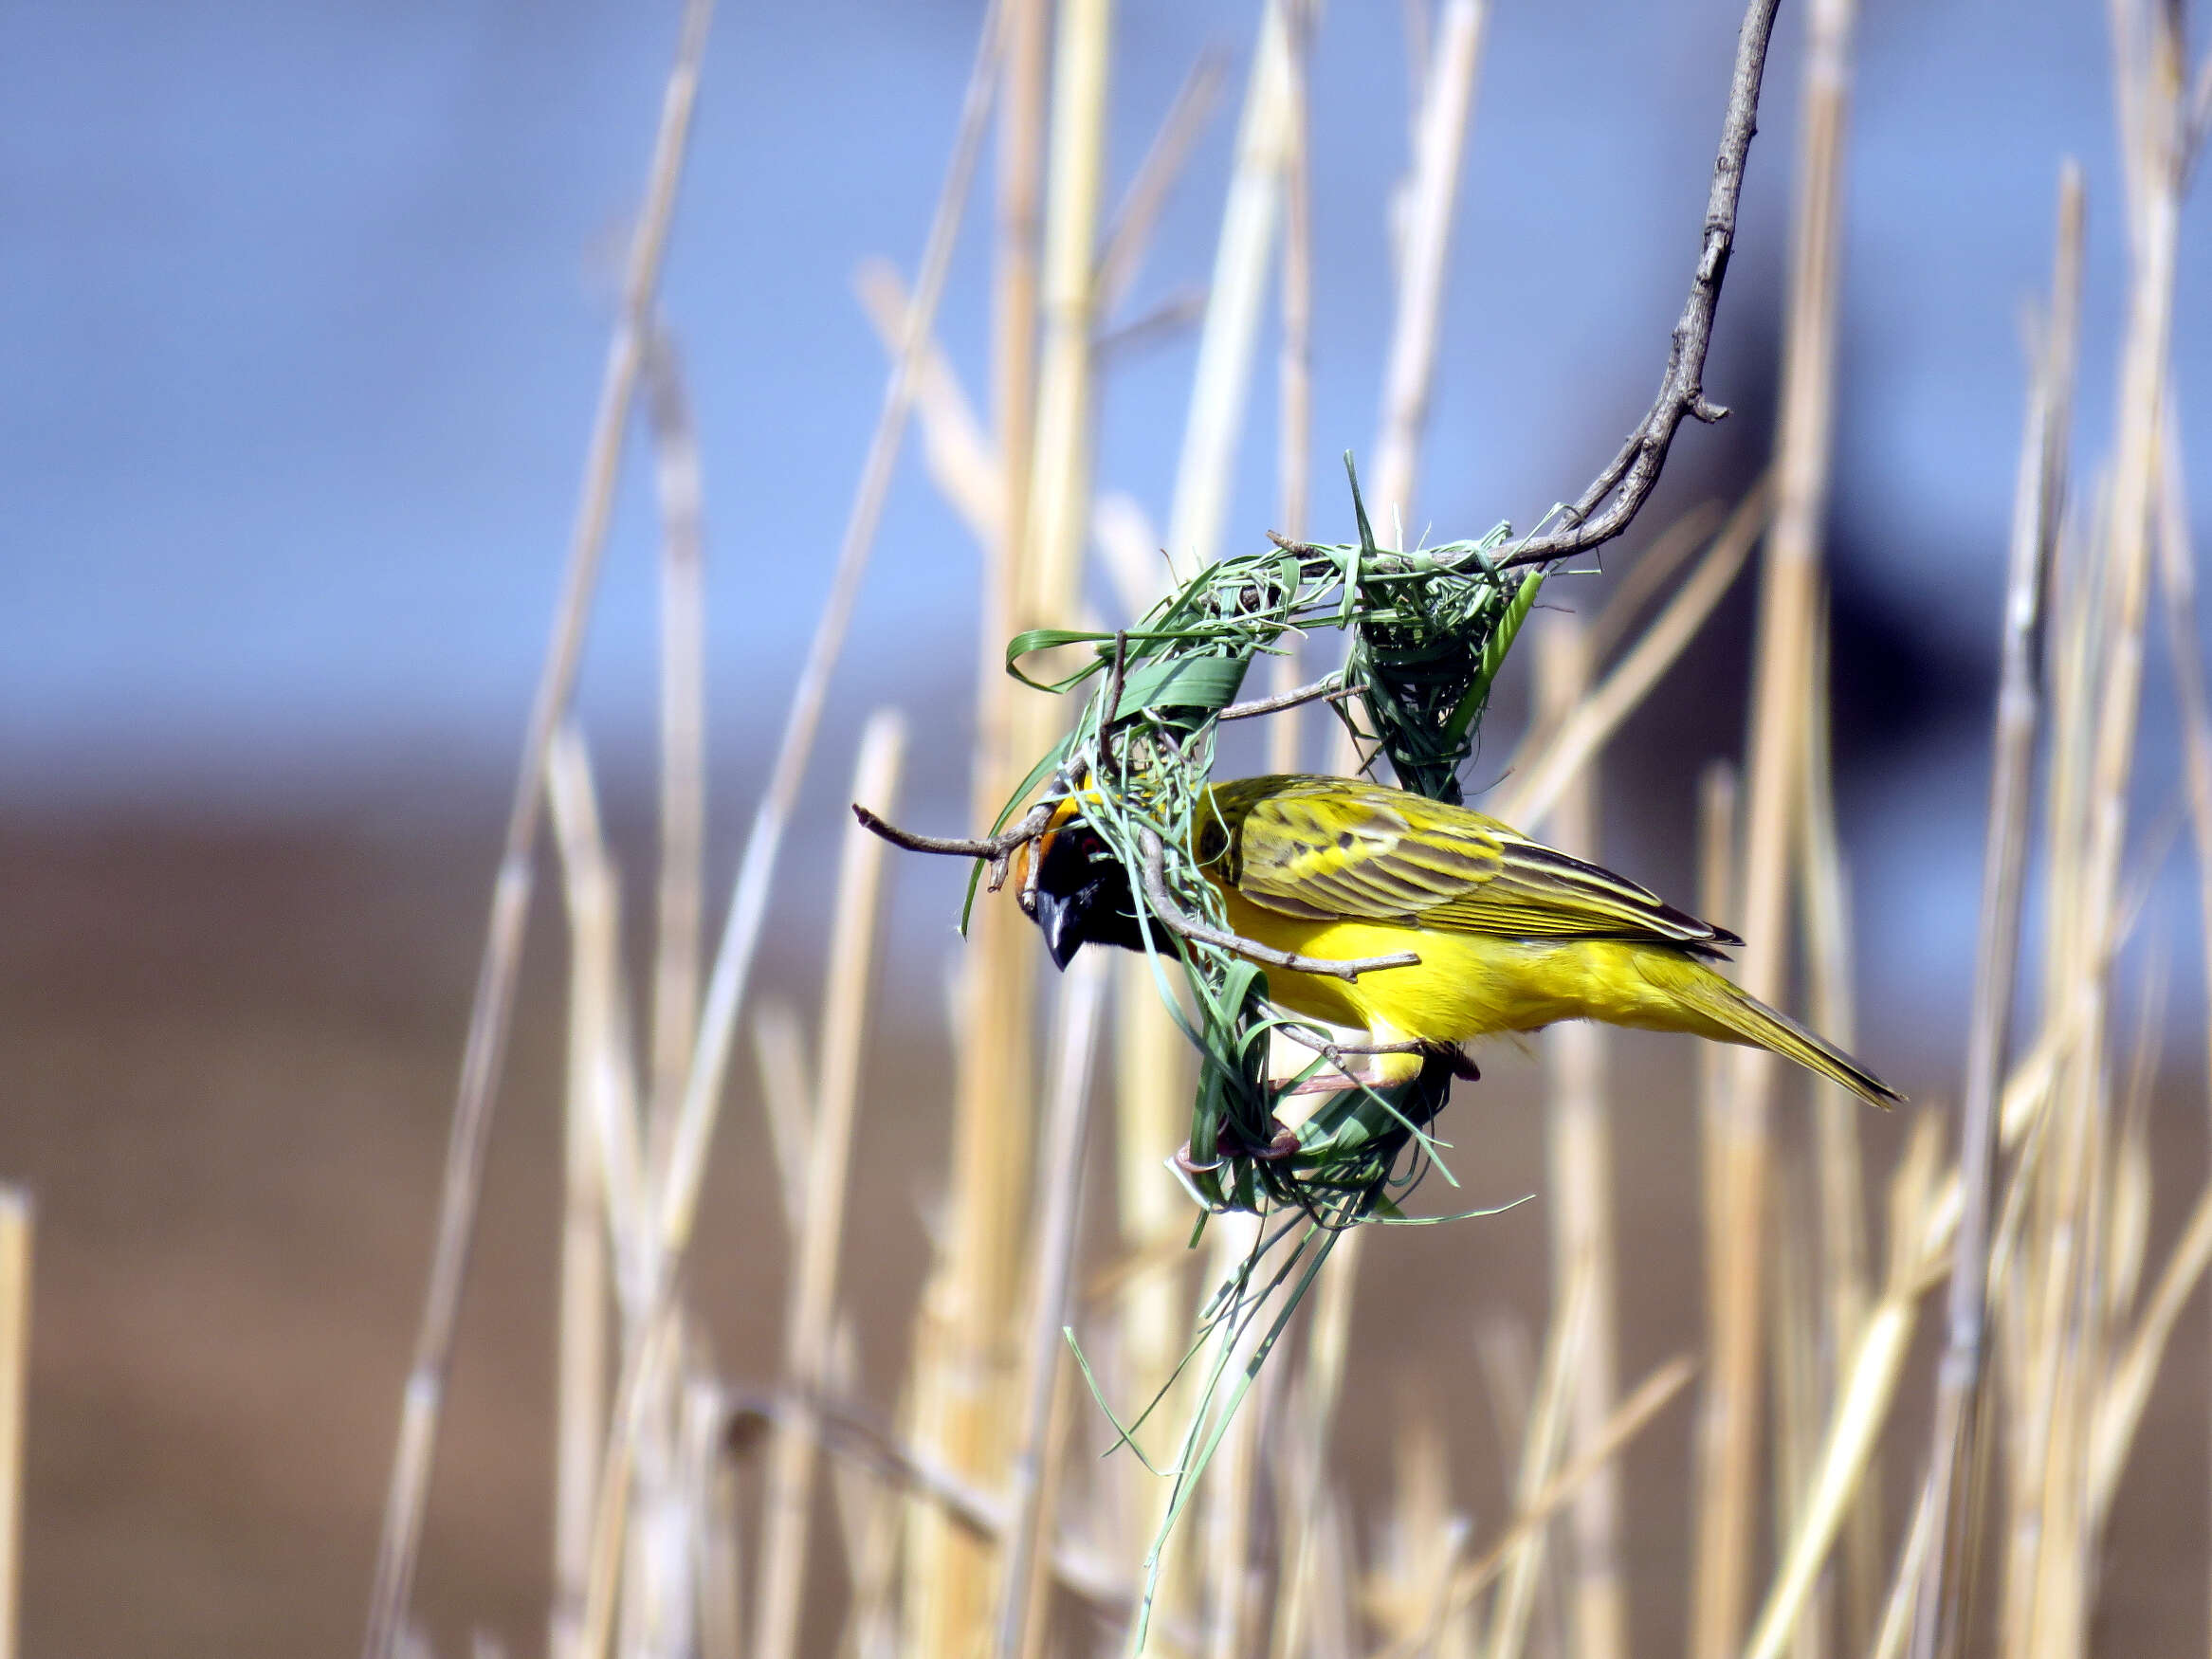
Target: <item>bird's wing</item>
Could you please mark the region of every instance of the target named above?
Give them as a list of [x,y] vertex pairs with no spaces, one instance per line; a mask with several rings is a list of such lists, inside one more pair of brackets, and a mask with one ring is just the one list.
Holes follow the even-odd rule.
[[1252,801],[1241,822],[1234,879],[1239,893],[1259,905],[1307,920],[1417,921],[1422,926],[1500,936],[1641,938],[1695,945],[1735,944],[1736,938],[1668,904],[1647,889],[1610,871],[1528,840],[1494,819],[1391,790],[1343,782],[1279,791]]

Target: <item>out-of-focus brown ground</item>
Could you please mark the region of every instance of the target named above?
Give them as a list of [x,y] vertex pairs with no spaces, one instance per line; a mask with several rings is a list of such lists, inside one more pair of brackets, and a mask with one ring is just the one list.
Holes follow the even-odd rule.
[[[401,1378],[408,1360],[496,832],[496,805],[398,830],[371,806],[266,830],[127,821],[0,823],[1,1175],[33,1190],[39,1219],[26,1559],[26,1647],[32,1654],[344,1654],[356,1645]],[[527,1653],[543,1632],[561,982],[558,912],[539,903],[417,1603],[441,1651],[459,1651],[477,1626]],[[1480,1321],[1539,1318],[1545,1293],[1542,1142],[1528,1063],[1501,1054],[1450,1114],[1465,1195],[1431,1185],[1433,1211],[1538,1194],[1504,1217],[1373,1237],[1355,1336],[1362,1351],[1341,1455],[1371,1503],[1388,1468],[1388,1413],[1423,1396],[1448,1428],[1457,1493],[1487,1538],[1500,1518],[1500,1464],[1474,1352]],[[847,1272],[875,1387],[897,1369],[923,1251],[919,1210],[942,1178],[943,1045],[930,1004],[939,959],[936,946],[899,952],[899,1058],[877,1045]],[[2192,1312],[2177,1340],[2116,1521],[2098,1650],[2130,1654],[2203,1650],[2207,1584],[2204,1317]],[[1626,1376],[1698,1341],[1695,1164],[1685,1051],[1660,1039],[1625,1038],[1618,1069]],[[780,1243],[760,1159],[731,1158],[726,1135],[697,1261],[699,1294],[734,1376],[766,1376],[779,1320]],[[1677,1404],[1630,1457],[1631,1573],[1639,1653],[1673,1652],[1681,1631],[1690,1411]],[[2164,1113],[2160,1241],[2203,1166],[2202,1114],[2178,1091]],[[761,975],[811,1001],[812,962],[771,949]],[[1887,1169],[1901,1125],[1868,1117],[1869,1169]],[[730,1129],[759,1133],[741,1063]],[[1902,1409],[1916,1426],[1927,1389],[1922,1366]],[[1907,1468],[1892,1468],[1892,1529]]]

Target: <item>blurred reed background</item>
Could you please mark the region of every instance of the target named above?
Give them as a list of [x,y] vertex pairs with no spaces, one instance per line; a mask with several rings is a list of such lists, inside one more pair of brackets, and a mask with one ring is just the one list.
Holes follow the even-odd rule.
[[[1420,0],[1389,18],[1259,0],[1194,61],[1133,155],[1113,144],[1116,87],[1158,21],[1106,0],[996,0],[966,31],[964,93],[932,110],[943,157],[912,267],[866,264],[857,296],[885,362],[875,428],[845,505],[803,503],[804,537],[750,534],[741,491],[722,482],[713,411],[775,386],[715,387],[682,343],[695,290],[663,284],[711,42],[750,25],[688,0],[645,181],[624,239],[567,570],[494,872],[478,775],[428,834],[418,799],[240,825],[236,815],[27,809],[4,843],[16,902],[5,1017],[27,1103],[4,1153],[53,1219],[54,1257],[39,1257],[27,1450],[0,1436],[3,1489],[26,1490],[24,1613],[34,1650],[528,1651],[594,1656],[1108,1652],[1121,1647],[1167,1488],[1109,1440],[1060,1328],[1070,1325],[1112,1402],[1167,1392],[1147,1451],[1172,1456],[1191,1394],[1169,1383],[1201,1299],[1252,1236],[1220,1217],[1205,1249],[1162,1159],[1182,1140],[1190,1063],[1140,965],[1082,961],[1054,980],[1026,922],[983,902],[968,940],[947,949],[959,882],[898,867],[841,810],[847,797],[958,831],[986,820],[1053,735],[1059,710],[999,668],[1003,641],[1034,625],[1114,624],[1269,527],[1298,536],[1343,514],[1318,453],[1358,447],[1379,524],[1444,538],[1574,493],[1582,477],[1514,480],[1514,501],[1468,504],[1431,411],[1489,370],[1445,327],[1458,273],[1516,256],[1466,234],[1499,76],[1569,85],[1574,65],[1526,51],[1507,70],[1490,0]],[[1507,1215],[1361,1237],[1339,1249],[1174,1536],[1152,1651],[1301,1656],[2167,1652],[2204,1646],[2212,1594],[2203,1278],[2212,1257],[2199,989],[2212,921],[2212,716],[2201,667],[2185,468],[2186,186],[2212,84],[2154,0],[2112,0],[2109,83],[2118,140],[2108,178],[2048,155],[2024,374],[1981,388],[2021,423],[2002,599],[1956,615],[1972,585],[1931,574],[1903,643],[1883,636],[1826,555],[1837,503],[1855,167],[1854,63],[1879,19],[1845,0],[1788,8],[1709,390],[1738,411],[1717,432],[1692,427],[1666,488],[1599,574],[1561,578],[1510,671],[1474,799],[1532,832],[1655,881],[1750,939],[1740,973],[1757,993],[1835,1034],[1916,1098],[1887,1121],[1754,1053],[1594,1030],[1547,1033],[1532,1065],[1508,1049],[1441,1124],[1478,1201],[1534,1200]],[[1886,756],[1843,705],[1956,691],[1988,783],[1978,902],[1970,867],[1923,850],[1917,908],[1854,897],[1848,757]],[[1365,404],[1326,383],[1315,343],[1345,301],[1315,194],[1325,130],[1312,103],[1345,37],[1402,38],[1402,91],[1371,119],[1404,135],[1359,233],[1384,248]],[[1730,9],[1688,8],[1667,27],[1703,101],[1631,363],[1579,400],[1568,453],[1607,454],[1662,365],[1735,38]],[[649,762],[633,729],[577,700],[604,554],[658,544]],[[835,693],[870,584],[973,585],[973,633],[917,603],[890,652],[899,697],[872,713]],[[1127,491],[1102,462],[1120,378],[1173,427],[1158,492]],[[1295,716],[1227,746],[1229,771],[1322,764],[1336,751]],[[1892,953],[1951,980],[1955,1019],[1900,1010]],[[1999,669],[1941,680],[1911,640],[1980,636]],[[971,538],[974,557],[918,560],[900,518],[939,512]],[[783,642],[745,664],[715,659],[717,607]],[[0,1232],[0,1340],[21,1311],[22,1214]],[[1168,225],[1203,208],[1201,267],[1161,279]],[[739,729],[743,809],[717,788],[717,731]],[[761,574],[787,559],[828,565],[826,602]],[[2075,419],[2076,386],[2110,385],[2109,431]],[[1856,792],[1872,811],[1934,813],[1884,781]],[[826,407],[858,427],[867,398],[841,379]],[[917,450],[938,504],[894,488]],[[872,143],[922,142],[898,109]],[[1991,284],[1985,307],[2011,319],[2022,289]]]

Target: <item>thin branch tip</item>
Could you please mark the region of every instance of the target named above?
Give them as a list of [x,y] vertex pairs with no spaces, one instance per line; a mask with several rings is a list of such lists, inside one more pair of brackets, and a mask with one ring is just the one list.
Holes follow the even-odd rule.
[[1626,531],[1656,484],[1672,443],[1684,418],[1712,425],[1728,412],[1707,397],[1701,381],[1718,301],[1730,258],[1748,147],[1758,128],[1757,108],[1766,54],[1780,0],[1749,0],[1741,25],[1730,93],[1702,228],[1702,245],[1688,297],[1672,335],[1668,364],[1655,400],[1618,453],[1566,513],[1566,528],[1526,538],[1500,562],[1500,568],[1550,563],[1592,549]]

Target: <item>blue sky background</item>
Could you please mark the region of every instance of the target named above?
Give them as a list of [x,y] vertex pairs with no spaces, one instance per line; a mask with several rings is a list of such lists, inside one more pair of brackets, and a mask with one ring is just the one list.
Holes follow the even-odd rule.
[[[674,6],[16,2],[0,14],[0,419],[7,551],[0,557],[0,788],[20,806],[271,811],[374,770],[508,771],[539,660],[607,333],[614,264],[642,174],[677,16]],[[1834,542],[1855,586],[1932,648],[1979,665],[1992,642],[2022,390],[2020,307],[2046,283],[2056,172],[2069,153],[2088,167],[2093,235],[2079,432],[2087,465],[2105,449],[2123,268],[2102,5],[1876,0],[1863,13],[1853,119]],[[850,294],[855,263],[884,253],[911,270],[949,140],[981,5],[725,6],[716,23],[664,298],[686,352],[705,449],[716,747],[736,778],[762,755],[821,592],[881,391],[883,356]],[[1648,401],[1690,265],[1739,9],[1727,0],[1502,2],[1495,10],[1474,118],[1419,516],[1441,538],[1534,515],[1580,487]],[[1345,518],[1333,456],[1370,444],[1388,315],[1382,205],[1406,154],[1401,10],[1343,1],[1328,9],[1315,58],[1317,533]],[[921,709],[962,708],[974,647],[973,549],[910,457],[894,498],[835,704],[840,717],[916,684]],[[1233,53],[1228,90],[1127,309],[1205,279],[1257,4],[1124,5],[1113,83],[1115,179],[1125,180],[1190,64],[1211,43]],[[1851,836],[1876,926],[1887,912],[1964,922],[1979,845],[1980,704],[1853,784]],[[1794,6],[1779,35],[1709,387],[1724,403],[1763,404],[1786,243],[1798,72]],[[633,465],[585,673],[585,702],[611,754],[637,754],[650,724],[654,632],[650,494]],[[1185,338],[1124,367],[1104,393],[1100,478],[1165,518],[1191,353]],[[2201,198],[2185,220],[2176,345],[2185,435],[2212,364],[2212,277]],[[988,260],[976,212],[944,308],[943,335],[979,397]],[[1272,403],[1256,394],[1235,525],[1255,533],[1271,514]],[[1947,922],[1900,982],[1956,978],[1958,937]],[[1678,451],[1691,473],[1722,440],[1692,429]],[[2193,497],[2212,500],[2203,446],[2190,446]]]

